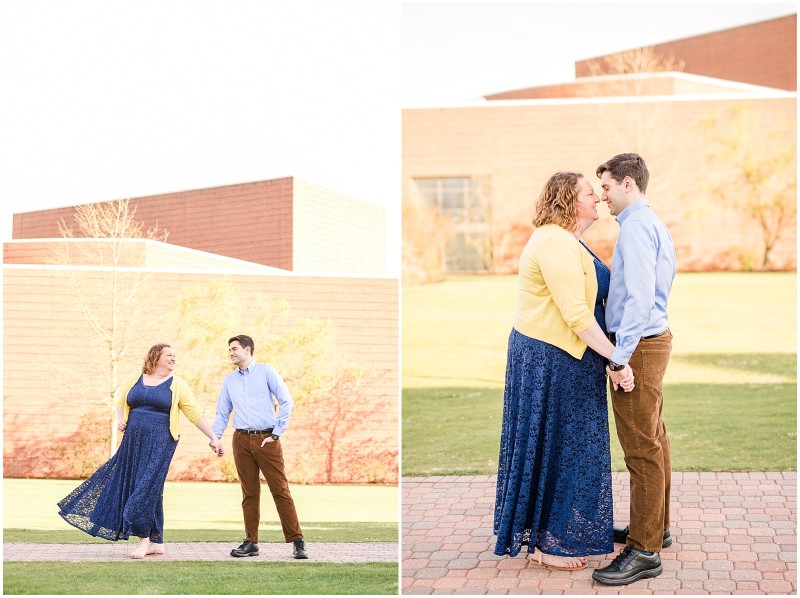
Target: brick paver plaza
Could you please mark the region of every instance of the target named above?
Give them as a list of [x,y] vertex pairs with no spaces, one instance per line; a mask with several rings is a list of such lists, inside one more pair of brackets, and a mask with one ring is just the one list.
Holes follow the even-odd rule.
[[[587,569],[571,572],[546,569],[525,558],[525,550],[514,558],[495,556],[492,528],[496,476],[456,476],[403,479],[402,594],[742,594],[796,594],[796,472],[698,473],[672,473],[671,531],[676,541],[662,552],[663,573],[655,578],[615,587],[595,583],[590,577],[594,568],[607,565],[615,555],[589,557]],[[629,506],[629,473],[615,472],[613,476],[615,522],[627,525]]]
[[[233,542],[176,542],[166,544],[167,551],[164,555],[146,557],[140,561],[179,561],[183,560],[202,561],[226,560],[235,562],[256,561],[308,563],[313,562],[344,563],[398,562],[398,544],[393,542],[344,543],[306,543],[309,560],[297,560],[292,557],[292,544],[259,542],[259,555],[255,557],[235,558],[230,556],[231,549],[237,546]],[[110,542],[97,544],[47,544],[3,543],[3,561],[128,561],[136,543],[130,542]]]

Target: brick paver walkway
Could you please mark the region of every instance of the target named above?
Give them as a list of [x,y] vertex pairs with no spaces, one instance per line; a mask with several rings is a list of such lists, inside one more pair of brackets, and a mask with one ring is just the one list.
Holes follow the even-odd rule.
[[[306,543],[306,550],[309,555],[309,560],[295,560],[292,556],[292,545],[283,543],[259,543],[259,556],[236,559],[230,556],[231,549],[236,547],[236,543],[198,542],[177,542],[166,544],[166,554],[158,556],[148,556],[142,561],[180,561],[184,560],[201,561],[227,560],[234,561],[267,561],[349,563],[384,562],[398,562],[398,544],[390,542],[349,543]],[[118,561],[131,560],[130,555],[136,544],[127,542],[111,542],[99,544],[47,544],[3,543],[3,561]]]
[[[662,552],[663,573],[656,578],[616,587],[600,585],[590,578],[593,568],[607,565],[615,555],[589,557],[587,570],[568,572],[545,569],[525,559],[525,552],[514,558],[495,556],[492,529],[496,476],[456,476],[403,479],[402,594],[785,594],[796,593],[797,569],[796,546],[796,472],[702,473],[673,473],[671,510],[673,545]],[[615,519],[620,523],[627,524],[629,507],[629,473],[613,473]]]

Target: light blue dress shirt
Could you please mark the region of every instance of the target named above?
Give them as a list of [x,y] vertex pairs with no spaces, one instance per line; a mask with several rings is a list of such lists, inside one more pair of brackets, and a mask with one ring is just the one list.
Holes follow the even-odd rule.
[[610,286],[606,307],[606,322],[608,331],[616,333],[616,345],[610,361],[620,364],[627,364],[641,337],[663,332],[668,326],[667,307],[668,298],[676,272],[676,258],[673,241],[667,228],[649,206],[647,199],[642,197],[625,208],[616,218],[621,227],[612,257]]
[[[273,367],[267,364],[258,363],[252,360],[246,369],[242,370],[238,368],[229,374],[224,380],[217,402],[216,417],[212,426],[213,431],[220,439],[227,425],[232,410],[234,414],[233,427],[237,429],[260,430],[272,428],[275,435],[281,436],[286,429],[293,406],[293,401],[286,385],[283,380]],[[275,399],[279,405],[277,415],[275,408]]]

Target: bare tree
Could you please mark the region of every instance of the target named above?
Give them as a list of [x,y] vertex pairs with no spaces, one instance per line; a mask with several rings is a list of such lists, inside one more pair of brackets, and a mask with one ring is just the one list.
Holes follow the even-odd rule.
[[443,248],[447,240],[452,234],[452,224],[438,215],[438,210],[433,206],[428,205],[415,193],[412,197],[404,198],[402,206],[402,264],[404,284],[439,282],[442,278]]
[[758,115],[744,104],[740,104],[723,116],[703,121],[709,141],[709,172],[723,173],[724,178],[712,186],[712,193],[722,201],[716,203],[735,209],[756,225],[761,233],[763,244],[758,266],[762,270],[768,269],[772,251],[787,229],[794,224],[796,213],[796,160],[795,125],[774,114]]
[[[599,78],[587,86],[588,94],[594,96],[622,96],[632,98],[625,106],[624,127],[615,119],[602,132],[609,135],[617,147],[626,149],[620,151],[639,153],[648,163],[651,172],[658,172],[659,176],[652,179],[648,188],[649,196],[658,197],[668,192],[668,182],[676,173],[672,160],[664,158],[673,155],[685,140],[688,134],[680,127],[665,128],[664,123],[670,119],[670,104],[663,102],[647,102],[636,99],[649,95],[656,95],[656,90],[647,87],[653,79],[643,76],[649,73],[682,72],[686,64],[671,55],[665,56],[650,46],[617,53],[591,61],[586,65],[592,76],[613,75],[641,75],[610,80]],[[596,122],[600,123],[611,120],[606,104],[595,104]]]
[[227,354],[227,339],[236,334],[248,334],[254,339],[256,346],[254,355],[258,361],[272,364],[289,387],[295,404],[301,408],[314,392],[325,385],[333,371],[332,346],[331,337],[333,326],[330,320],[313,317],[297,317],[284,297],[266,297],[249,292],[229,279],[217,279],[209,284],[195,285],[184,289],[177,301],[174,321],[178,322],[176,335],[181,341],[183,375],[192,388],[210,404],[215,400],[223,379],[232,369]]
[[[379,386],[383,376],[378,372],[343,366],[326,387],[316,394],[305,419],[310,423],[309,429],[315,439],[314,446],[324,454],[325,483],[333,483],[336,471],[349,478],[362,472],[364,466],[368,463],[392,463],[397,448],[387,445],[386,423],[387,415],[393,412],[392,405],[387,395],[374,396],[374,389]],[[384,472],[384,477],[392,477],[392,472]]]
[[55,263],[72,266],[85,265],[96,267],[100,277],[89,276],[75,268],[70,269],[71,280],[80,309],[92,333],[102,347],[107,358],[107,378],[104,398],[100,400],[109,413],[109,455],[113,456],[117,446],[117,433],[115,399],[120,391],[119,366],[125,356],[143,306],[142,298],[147,286],[147,275],[139,268],[131,268],[134,249],[130,240],[137,239],[165,241],[169,233],[155,229],[145,229],[143,224],[135,219],[136,208],[131,209],[128,200],[83,205],[75,207],[73,228],[62,219],[58,225],[62,238],[76,241],[62,244],[54,253]]
[[[685,62],[676,58],[672,55],[666,56],[657,52],[654,47],[649,46],[612,54],[591,61],[586,64],[591,76],[633,74],[678,71],[683,71],[685,67]],[[639,96],[645,91],[644,80],[640,78],[625,80],[623,84],[624,95]]]

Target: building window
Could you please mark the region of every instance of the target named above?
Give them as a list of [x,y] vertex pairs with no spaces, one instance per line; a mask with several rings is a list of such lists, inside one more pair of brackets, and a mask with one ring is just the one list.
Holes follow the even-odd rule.
[[442,253],[442,272],[449,273],[486,272],[491,268],[491,243],[489,231],[490,215],[488,197],[488,186],[483,179],[460,177],[450,178],[427,178],[415,180],[419,196],[425,204],[435,209],[437,216],[451,226],[451,232],[443,242]]

